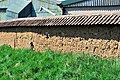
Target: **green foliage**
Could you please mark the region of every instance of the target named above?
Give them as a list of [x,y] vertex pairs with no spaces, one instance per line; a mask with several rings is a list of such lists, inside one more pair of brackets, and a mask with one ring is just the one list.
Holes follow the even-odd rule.
[[41,52],[35,52],[29,49],[13,49],[10,47],[6,45],[4,45],[0,47],[0,80],[120,80],[120,60],[119,58],[115,59],[105,59],[98,57],[91,56],[88,54],[83,54],[85,53],[80,54],[76,54],[66,53],[65,54],[49,50],[39,53]]

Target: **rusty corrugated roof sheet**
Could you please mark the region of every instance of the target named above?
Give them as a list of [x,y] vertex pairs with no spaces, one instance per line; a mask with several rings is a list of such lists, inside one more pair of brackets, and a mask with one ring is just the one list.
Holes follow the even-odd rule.
[[25,18],[17,19],[9,21],[0,22],[0,27],[4,27],[15,26],[56,26],[71,25],[97,25],[112,24],[120,24],[120,15],[114,14],[110,14],[112,15],[71,15],[57,16],[45,17],[29,18]]

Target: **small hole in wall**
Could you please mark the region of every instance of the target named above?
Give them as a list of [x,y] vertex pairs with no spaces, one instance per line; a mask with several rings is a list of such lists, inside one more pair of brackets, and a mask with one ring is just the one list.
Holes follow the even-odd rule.
[[49,35],[46,35],[47,40],[49,37]]
[[49,33],[47,32],[45,32],[46,37],[48,40],[49,36]]
[[106,48],[102,49],[102,50],[106,50],[104,49]]
[[33,51],[34,48],[34,46],[33,42],[30,42],[30,47]]
[[80,41],[85,40],[82,38],[80,38]]
[[63,46],[63,43],[60,45]]
[[88,49],[88,47],[85,48]]

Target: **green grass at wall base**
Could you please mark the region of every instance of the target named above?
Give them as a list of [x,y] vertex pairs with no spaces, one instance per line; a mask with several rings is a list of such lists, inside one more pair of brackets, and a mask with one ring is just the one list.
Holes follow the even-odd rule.
[[0,47],[0,80],[120,80],[120,58],[106,59],[98,57],[92,56],[89,54],[85,54],[83,53],[79,54],[75,54],[67,53],[63,54],[59,52],[55,52],[51,50],[47,50],[43,52],[35,52],[29,49],[14,49],[6,45],[4,45]]

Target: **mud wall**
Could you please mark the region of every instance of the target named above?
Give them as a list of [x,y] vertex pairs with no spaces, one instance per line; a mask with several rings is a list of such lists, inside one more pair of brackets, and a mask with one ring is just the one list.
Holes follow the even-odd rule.
[[52,26],[44,27],[12,27],[0,28],[0,45],[7,44],[15,48],[31,48],[37,51],[42,51],[49,48],[55,51],[70,52],[79,53],[83,52],[87,53],[91,53],[91,54],[100,56],[105,57],[120,56],[120,25],[100,25],[98,26],[64,26],[50,27]]

